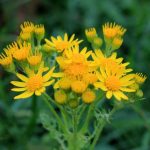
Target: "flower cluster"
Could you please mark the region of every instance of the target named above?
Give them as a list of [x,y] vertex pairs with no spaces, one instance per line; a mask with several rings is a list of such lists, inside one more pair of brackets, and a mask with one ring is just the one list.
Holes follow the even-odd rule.
[[123,36],[126,31],[126,29],[121,26],[114,23],[107,23],[102,27],[104,39],[99,36],[95,28],[90,28],[85,30],[85,34],[88,40],[91,44],[92,50],[90,50],[86,47],[80,49],[80,44],[83,40],[76,39],[74,34],[69,38],[67,32],[62,36],[53,37],[52,35],[50,39],[45,38],[45,30],[44,25],[35,25],[31,22],[25,22],[20,26],[21,30],[20,33],[16,41],[8,45],[0,55],[0,63],[6,70],[15,74],[21,81],[11,81],[14,86],[11,91],[20,92],[24,92],[14,97],[16,99],[27,98],[33,95],[39,96],[45,92],[47,87],[53,84],[54,90],[54,97],[57,103],[74,107],[78,106],[81,102],[89,104],[96,100],[96,93],[101,92],[105,93],[107,99],[111,99],[114,95],[115,100],[128,100],[129,98],[128,93],[131,92],[139,96],[143,96],[141,86],[147,78],[140,73],[132,73],[133,69],[128,68],[129,62],[124,62],[122,57],[118,58],[115,50],[119,49],[123,42]]

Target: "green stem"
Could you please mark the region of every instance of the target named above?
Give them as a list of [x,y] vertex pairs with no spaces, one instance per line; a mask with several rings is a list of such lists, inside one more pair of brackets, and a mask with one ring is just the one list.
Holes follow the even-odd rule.
[[[96,128],[95,134],[96,132],[96,134],[90,147],[90,150],[94,150],[96,144],[99,138],[104,127],[106,123],[106,120],[102,119],[103,120],[100,119]],[[109,116],[113,116],[111,115],[118,109],[117,105],[115,106],[114,107],[109,114]]]
[[77,135],[78,137],[77,130],[77,113],[76,109],[73,109],[72,112],[72,122],[73,128],[72,126],[73,130],[73,133],[72,133],[69,141],[68,139],[69,144],[68,142],[69,146],[69,150],[79,150],[78,147],[78,139]]
[[55,110],[51,105],[49,102],[49,100],[52,101],[52,100],[53,99],[48,96],[47,96],[46,92],[44,95],[43,93],[43,99],[46,104],[57,120],[59,125],[60,125],[62,130],[63,130],[64,133],[68,133],[68,132],[63,123],[59,116]]
[[104,121],[106,120],[101,120],[103,121],[99,121],[97,127],[95,131],[96,134],[92,143],[90,147],[90,150],[94,150],[95,146],[97,142],[104,127],[106,122]]

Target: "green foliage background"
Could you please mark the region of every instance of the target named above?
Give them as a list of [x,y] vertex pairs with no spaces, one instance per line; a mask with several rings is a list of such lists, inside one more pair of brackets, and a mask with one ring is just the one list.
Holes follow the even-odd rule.
[[[138,72],[142,72],[148,76],[148,78],[143,88],[145,95],[145,99],[142,101],[138,101],[122,110],[117,112],[112,119],[112,123],[106,127],[97,145],[96,150],[150,150],[150,104],[149,100],[150,96],[149,78],[150,72],[150,7],[150,0],[0,0],[0,52],[8,44],[15,40],[17,35],[19,32],[19,25],[24,21],[30,20],[36,23],[40,23],[45,25],[47,36],[62,34],[66,32],[69,34],[75,33],[80,39],[85,38],[84,29],[88,27],[96,27],[100,34],[101,32],[101,25],[109,21],[120,24],[127,29],[124,39],[124,43],[119,52],[119,56],[123,56],[125,60],[131,62],[131,66]],[[50,141],[48,132],[43,128],[40,122],[39,111],[47,110],[45,106],[40,100],[40,98],[36,98],[14,102],[13,99],[14,93],[10,92],[11,85],[8,83],[15,77],[5,72],[1,67],[0,70],[0,150],[21,150],[25,149],[34,150],[53,150],[52,145],[56,145],[55,141]],[[52,90],[48,89],[50,94]],[[58,149],[62,150],[58,145]]]

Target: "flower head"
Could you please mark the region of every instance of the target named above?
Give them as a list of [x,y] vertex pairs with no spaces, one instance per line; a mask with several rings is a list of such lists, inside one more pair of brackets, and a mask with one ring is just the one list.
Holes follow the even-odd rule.
[[45,34],[45,30],[44,25],[43,25],[39,24],[41,25],[36,25],[34,31],[37,39],[39,40],[43,39]]
[[23,33],[27,33],[25,32],[29,33],[33,33],[34,31],[34,24],[31,22],[27,22],[29,21],[23,23],[23,25],[22,23],[20,27]]
[[28,56],[30,51],[31,51],[31,44],[30,43],[26,43],[24,42],[23,44],[19,44],[18,48],[14,51],[13,56],[15,59],[19,61],[26,60]]
[[40,50],[35,49],[34,54],[32,51],[31,54],[30,53],[27,59],[30,65],[35,66],[39,64],[40,63],[42,59],[42,54],[38,51]]
[[119,67],[121,72],[122,69],[122,73],[127,73],[132,71],[132,69],[128,68],[130,69],[125,69],[127,68],[125,67],[129,65],[128,61],[127,63],[122,63],[123,59],[124,58],[117,58],[117,53],[112,53],[111,56],[107,57],[105,56],[101,50],[97,49],[96,48],[95,53],[92,53],[92,57],[94,60],[95,65],[98,67],[107,67],[105,66],[113,67],[113,71],[114,69]]
[[6,53],[1,53],[0,56],[0,65],[4,66],[8,66],[12,64],[13,61],[12,56],[10,52],[6,50],[3,51]]
[[69,40],[68,36],[66,32],[64,35],[64,38],[60,37],[62,36],[57,36],[57,38],[53,37],[52,35],[51,40],[51,41],[47,39],[45,39],[46,43],[51,47],[53,48],[51,49],[54,49],[58,52],[62,52],[70,48],[75,45],[79,45],[82,41],[82,40],[79,41],[78,39],[74,39],[75,35],[73,34],[70,38]]
[[31,97],[35,92],[35,95],[40,96],[44,91],[45,93],[46,88],[45,87],[49,86],[54,82],[53,78],[51,81],[51,78],[54,68],[53,68],[45,74],[43,76],[44,69],[45,68],[41,65],[37,73],[33,72],[32,70],[28,71],[28,75],[26,76],[22,74],[18,73],[16,74],[17,76],[21,81],[11,81],[11,85],[12,84],[17,87],[16,88],[12,88],[11,90],[17,92],[24,92],[20,94],[19,95],[14,97],[14,99],[21,99]]
[[145,76],[141,73],[136,73],[134,78],[135,78],[136,83],[140,84],[144,83],[147,77]]
[[128,100],[128,97],[123,93],[126,92],[135,92],[135,90],[129,87],[135,82],[134,79],[134,74],[123,75],[119,68],[114,70],[113,67],[104,67],[106,68],[101,67],[100,69],[100,73],[97,73],[99,81],[94,84],[96,88],[99,88],[106,92],[106,97],[109,99],[114,95],[117,100],[119,100],[123,99]]
[[85,30],[85,34],[87,38],[90,42],[94,40],[95,37],[97,37],[97,33],[95,28],[90,28]]
[[114,38],[118,36],[121,37],[119,36],[123,36],[126,31],[126,29],[122,27],[121,26],[114,23],[105,23],[107,24],[103,25],[103,31],[105,38],[110,39],[110,38]]

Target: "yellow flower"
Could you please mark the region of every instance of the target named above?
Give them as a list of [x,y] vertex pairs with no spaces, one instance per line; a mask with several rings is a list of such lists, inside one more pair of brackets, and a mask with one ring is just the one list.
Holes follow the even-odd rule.
[[32,51],[31,53],[28,57],[27,59],[30,65],[35,66],[39,64],[41,62],[42,58],[42,53],[38,52],[40,51],[36,49],[33,55]]
[[83,102],[88,103],[88,104],[93,102],[95,100],[96,96],[95,92],[92,90],[88,89],[82,94],[82,98]]
[[12,64],[13,60],[11,55],[12,54],[8,52],[10,51],[4,50],[5,53],[1,53],[0,56],[0,65],[4,66],[8,66]]
[[[80,52],[79,47],[77,45],[69,49],[64,52],[64,56],[60,56],[56,58],[57,61],[62,71],[59,73],[55,74],[56,76],[54,77],[58,77],[63,78],[56,82],[54,88],[61,88],[66,90],[70,88],[70,86],[72,90],[77,93],[82,93],[87,88],[89,84],[92,84],[97,81],[97,77],[95,73],[96,67],[93,67],[91,61],[88,61],[89,56],[91,55],[91,51],[88,51],[87,53],[87,48],[83,48]],[[80,85],[81,83],[81,87]]]
[[67,94],[62,90],[57,90],[56,92],[55,90],[54,96],[55,100],[57,103],[62,104],[66,103],[67,99]]
[[123,40],[122,38],[114,38],[112,42],[112,49],[114,50],[120,48],[121,44],[122,46]]
[[128,68],[130,69],[126,69],[126,65],[127,66],[129,65],[128,61],[127,63],[122,63],[123,59],[124,58],[117,58],[117,53],[112,53],[112,55],[108,57],[106,57],[100,49],[96,49],[95,52],[96,53],[92,53],[92,57],[94,61],[94,64],[98,67],[107,67],[105,66],[113,67],[111,66],[115,67],[113,69],[117,68],[119,67],[122,72],[127,73],[132,71],[132,69]]
[[20,27],[23,33],[27,33],[25,32],[30,33],[32,34],[34,32],[34,28],[35,28],[33,23],[28,21],[26,22],[23,23],[23,25],[22,23]]
[[16,42],[13,42],[13,43],[6,46],[6,48],[4,48],[4,51],[8,51],[12,56],[13,54],[18,48],[18,46]]
[[[63,70],[63,71],[66,75],[67,76],[68,76],[74,79],[77,79],[84,76],[88,71],[90,66],[90,61],[87,60],[91,54],[91,51],[88,51],[87,53],[87,48],[82,49],[80,52],[79,47],[80,46],[75,46],[70,49],[66,51],[65,52],[65,56],[66,56],[62,61],[58,61],[58,65],[59,63]],[[57,61],[57,58],[56,59]]]
[[23,41],[27,41],[31,39],[31,33],[29,32],[22,32],[21,30],[20,37]]
[[91,42],[93,41],[96,36],[97,38],[97,33],[95,28],[88,28],[90,29],[86,29],[85,32],[86,36],[90,43]]
[[139,84],[140,84],[144,83],[147,77],[145,76],[141,73],[136,73],[135,76],[135,82]]
[[51,49],[56,49],[57,52],[62,52],[70,48],[75,45],[79,45],[82,41],[82,40],[79,41],[78,39],[74,39],[75,35],[73,34],[70,38],[69,40],[68,36],[66,32],[64,35],[64,38],[60,37],[62,36],[57,36],[57,38],[52,37],[54,36],[51,37],[51,41],[47,39],[45,39],[46,43],[51,47],[53,48]]
[[44,91],[45,93],[46,88],[44,87],[50,86],[52,83],[53,85],[54,79],[50,80],[54,69],[53,67],[50,71],[49,70],[46,74],[42,75],[44,71],[44,69],[41,65],[37,73],[33,72],[32,70],[28,71],[28,76],[26,76],[22,74],[18,73],[16,74],[17,76],[21,81],[11,81],[11,85],[12,84],[17,87],[16,88],[12,88],[11,90],[17,92],[24,92],[20,94],[19,95],[14,97],[14,99],[21,99],[31,97],[35,92],[35,95],[40,96]]
[[103,25],[103,33],[105,38],[109,39],[114,38],[118,36],[121,37],[119,36],[123,36],[126,31],[126,29],[122,27],[121,26],[114,23],[105,23],[107,24]]
[[45,30],[44,25],[43,25],[39,24],[41,25],[36,25],[35,28],[35,30],[34,30],[36,38],[39,40],[43,39],[45,34]]
[[72,91],[74,91],[76,93],[82,93],[86,90],[87,86],[87,84],[85,82],[77,80],[73,81],[71,85]]
[[17,60],[19,61],[26,60],[28,56],[30,51],[31,51],[31,44],[30,43],[26,43],[24,42],[23,44],[19,44],[19,45],[18,49],[15,50],[13,54],[13,57]]
[[135,92],[135,90],[129,87],[135,82],[134,79],[134,74],[130,74],[122,76],[122,73],[120,73],[120,69],[119,68],[115,70],[114,71],[113,67],[106,67],[105,68],[101,67],[100,69],[100,73],[97,73],[99,81],[94,84],[96,88],[99,88],[106,92],[106,97],[109,99],[114,95],[117,100],[119,100],[123,99],[128,100],[128,97],[123,93],[126,92]]
[[62,89],[66,90],[70,89],[71,85],[71,80],[65,77],[64,77],[58,81],[59,87]]

